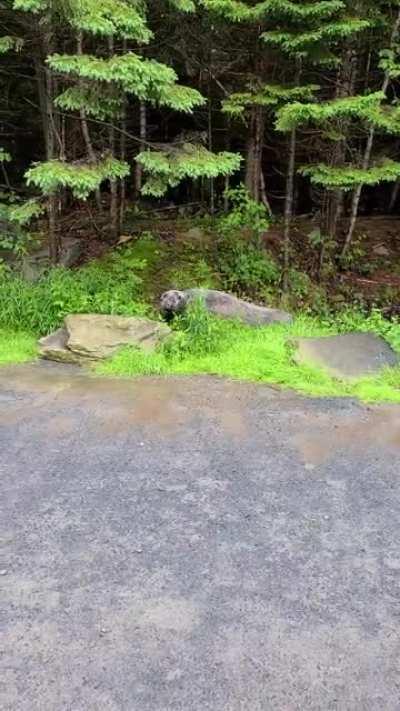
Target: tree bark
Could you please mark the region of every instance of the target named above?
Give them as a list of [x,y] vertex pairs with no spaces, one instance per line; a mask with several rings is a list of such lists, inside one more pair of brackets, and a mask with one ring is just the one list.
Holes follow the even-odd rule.
[[[80,120],[81,130],[89,160],[90,162],[95,163],[97,159],[95,151],[93,147],[88,124],[86,111],[82,108],[80,110]],[[77,37],[77,53],[79,57],[83,54],[83,35],[82,31],[79,31]],[[101,191],[99,187],[96,191],[96,201],[98,209],[102,210],[101,195]],[[81,80],[80,86],[82,89],[83,83]]]
[[296,130],[292,128],[289,144],[289,154],[286,184],[286,190],[284,214],[284,230],[283,253],[283,276],[282,285],[283,293],[287,294],[289,286],[290,249],[291,226],[293,215],[294,193],[295,160],[296,154]]
[[[284,217],[283,259],[283,267],[282,290],[284,295],[288,292],[289,284],[290,251],[291,227],[293,216],[294,195],[295,181],[295,171],[296,157],[297,137],[296,130],[294,127],[291,132],[289,143],[289,151],[287,172],[285,198]],[[300,82],[302,66],[301,59],[297,57],[296,62],[295,85],[298,86]]]
[[[51,15],[49,14],[45,19],[44,26],[45,30],[42,35],[43,64],[39,71],[40,75],[44,73],[44,81],[42,86],[39,81],[39,97],[42,107],[42,117],[44,130],[47,161],[53,160],[56,156],[55,146],[56,138],[53,101],[54,97],[54,82],[51,69],[45,63],[46,58],[52,53],[54,41]],[[49,256],[51,262],[54,266],[58,263],[60,250],[60,239],[57,227],[57,208],[58,198],[57,194],[53,193],[48,196],[47,205],[48,222]]]
[[[110,228],[111,238],[116,241],[119,236],[119,220],[118,197],[118,185],[115,178],[110,178]],[[116,142],[115,137],[115,130],[113,125],[110,125],[109,130],[109,146],[112,157],[115,157]],[[112,36],[108,38],[109,55],[112,57],[114,53],[114,39]]]
[[263,146],[264,128],[265,120],[262,107],[257,106],[253,106],[251,112],[250,118],[249,137],[247,144],[247,149],[245,183],[247,189],[254,200],[260,201],[261,191],[262,150]]
[[[140,152],[144,151],[145,146],[145,142],[147,137],[147,114],[146,105],[144,101],[140,101],[139,118],[140,124],[139,129],[139,133],[141,141],[139,148]],[[135,191],[137,200],[140,196],[142,185],[142,166],[138,163],[136,163],[135,174]]]

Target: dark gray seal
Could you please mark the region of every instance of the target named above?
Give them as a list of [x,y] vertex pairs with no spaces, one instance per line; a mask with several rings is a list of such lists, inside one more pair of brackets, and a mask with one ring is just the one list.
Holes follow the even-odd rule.
[[226,319],[237,319],[251,326],[259,326],[268,325],[276,322],[291,323],[292,319],[290,314],[282,310],[264,307],[249,303],[225,292],[208,289],[195,288],[183,290],[171,290],[162,294],[160,301],[160,310],[163,316],[168,320],[184,312],[188,304],[198,299],[203,300],[205,308],[211,313]]

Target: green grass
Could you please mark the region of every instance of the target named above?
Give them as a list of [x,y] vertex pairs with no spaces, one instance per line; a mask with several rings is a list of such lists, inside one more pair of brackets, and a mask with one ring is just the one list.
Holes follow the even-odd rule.
[[36,338],[32,335],[26,333],[7,331],[9,330],[0,329],[0,366],[15,363],[20,363],[32,360],[36,357],[37,353],[36,342]]
[[[290,326],[278,325],[257,329],[221,322],[216,325],[215,335],[211,332],[208,345],[203,333],[193,336],[193,324],[183,324],[183,330],[178,330],[176,346],[172,345],[152,355],[145,355],[137,350],[129,348],[123,350],[110,360],[97,366],[97,372],[104,375],[136,377],[142,375],[183,375],[210,374],[245,380],[274,384],[313,396],[335,396],[356,397],[366,402],[383,401],[400,403],[400,367],[383,371],[379,376],[367,377],[351,382],[344,382],[330,376],[316,367],[295,364],[288,339],[301,336],[317,336],[353,330],[354,320],[349,323],[346,318],[337,324],[323,323],[311,317],[301,316]],[[371,330],[384,334],[396,348],[400,343],[400,326],[387,323],[374,313],[371,318],[361,320],[359,330]],[[202,350],[201,341],[207,344]]]

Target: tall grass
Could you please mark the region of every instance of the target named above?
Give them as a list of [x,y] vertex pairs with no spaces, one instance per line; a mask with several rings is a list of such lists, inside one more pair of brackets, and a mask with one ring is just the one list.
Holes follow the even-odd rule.
[[34,284],[7,270],[0,274],[0,328],[15,330],[23,330],[38,335],[43,335],[58,327],[68,313],[101,313],[135,315],[142,315],[149,310],[140,300],[142,281],[140,273],[146,263],[133,256],[126,248],[123,254],[116,252],[105,260],[98,261],[76,270],[69,270],[61,268],[52,269]]

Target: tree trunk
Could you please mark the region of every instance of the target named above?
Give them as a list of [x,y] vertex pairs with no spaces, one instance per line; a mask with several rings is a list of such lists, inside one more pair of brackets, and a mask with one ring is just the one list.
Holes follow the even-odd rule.
[[[110,228],[111,238],[115,241],[117,241],[119,236],[119,218],[118,195],[118,186],[116,178],[110,178]],[[109,132],[109,147],[111,155],[115,157],[116,142],[115,139],[115,130],[113,125],[110,125]],[[109,56],[112,57],[114,53],[114,39],[111,35],[108,39]]]
[[[54,96],[54,82],[52,72],[45,62],[46,58],[53,52],[53,33],[50,14],[45,21],[45,30],[42,35],[43,64],[39,71],[39,98],[42,108],[42,116],[45,139],[46,153],[46,158],[48,161],[52,160],[56,157],[55,144],[56,137],[55,133],[54,110],[53,100]],[[55,265],[58,263],[60,250],[60,240],[57,228],[57,208],[58,198],[57,194],[53,193],[48,196],[47,207],[48,221],[49,257],[52,264]],[[44,81],[42,81],[42,73],[44,77]]]
[[[284,295],[288,292],[289,284],[290,250],[291,227],[293,216],[295,177],[296,151],[297,137],[296,130],[294,127],[291,132],[289,143],[289,151],[287,172],[285,198],[284,219],[283,257],[283,268],[282,289]],[[295,86],[299,85],[301,76],[302,64],[300,58],[296,58],[296,63]]]
[[[348,230],[341,255],[342,259],[346,254],[350,246],[354,232],[358,215],[359,206],[363,185],[359,184],[356,188],[353,194],[350,217],[350,221]],[[367,170],[369,168],[375,134],[375,127],[372,126],[369,131],[368,137],[361,166],[363,170]],[[400,26],[400,8],[392,31],[390,42],[390,48],[393,48],[396,42]],[[389,85],[390,79],[389,71],[386,71],[383,80],[381,90],[383,94],[386,94]]]
[[296,130],[292,128],[289,144],[289,156],[287,173],[284,218],[283,267],[283,276],[282,285],[283,293],[287,293],[289,286],[290,249],[291,224],[293,217],[294,191],[295,162],[296,150]]
[[[145,146],[145,142],[147,137],[147,115],[146,104],[142,101],[140,104],[140,122],[139,133],[141,141],[139,149],[140,149],[140,152],[144,150]],[[135,176],[135,191],[137,199],[139,198],[142,186],[142,166],[138,163],[136,163]]]
[[[92,142],[88,125],[86,111],[82,108],[80,111],[80,122],[82,134],[88,156],[90,162],[95,163],[96,161],[96,154]],[[77,53],[79,57],[83,54],[83,35],[82,31],[79,31],[77,37]],[[98,209],[102,210],[101,195],[100,187],[96,191],[96,201]],[[80,86],[82,89],[83,83],[81,80]]]
[[245,185],[252,198],[258,202],[261,196],[261,183],[262,155],[264,132],[264,127],[265,121],[262,107],[254,106],[251,111],[249,131],[249,138],[247,144],[247,149]]
[[[120,159],[125,162],[126,159],[127,137],[126,135],[127,127],[127,100],[125,95],[124,95],[122,111],[121,124],[122,131],[120,135]],[[120,198],[119,221],[119,230],[120,232],[124,223],[126,205],[126,178],[122,178],[120,186]],[[123,39],[123,52],[125,55],[128,49],[128,44],[126,39]]]

